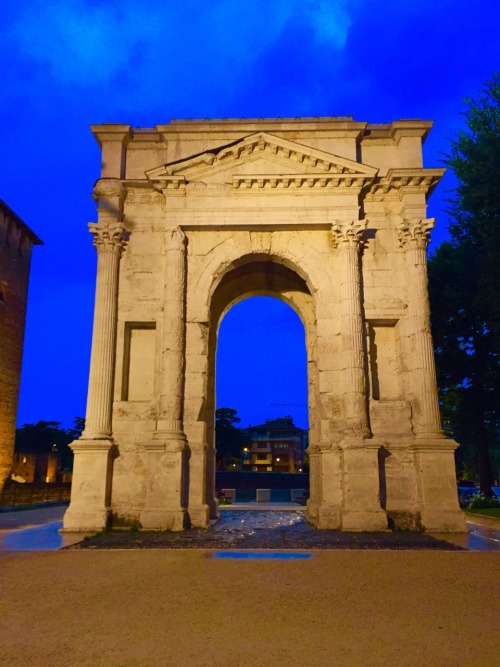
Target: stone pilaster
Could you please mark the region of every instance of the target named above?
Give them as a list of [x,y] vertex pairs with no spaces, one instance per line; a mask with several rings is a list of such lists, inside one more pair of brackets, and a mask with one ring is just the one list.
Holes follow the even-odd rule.
[[111,470],[114,447],[112,436],[112,409],[115,354],[119,263],[127,236],[123,224],[106,218],[97,224],[89,222],[89,230],[93,237],[98,257],[92,346],[85,430],[80,439],[71,445],[75,455],[71,502],[64,518],[64,530],[84,531],[99,530],[105,527],[110,509]]
[[150,443],[144,444],[147,453],[148,479],[145,505],[140,515],[143,528],[158,529],[182,530],[187,524],[186,501],[186,437],[183,431],[183,408],[185,353],[186,238],[184,232],[178,227],[166,229],[164,243],[165,267],[164,304],[162,330],[161,382],[157,416],[156,430]]
[[181,441],[185,441],[182,425],[183,414],[185,331],[186,252],[186,237],[183,231],[178,227],[166,231],[165,238],[165,282],[163,324],[162,345],[162,369],[160,399],[157,427],[157,435],[164,434],[175,436]]
[[431,231],[434,225],[435,219],[410,219],[402,222],[398,230],[400,244],[405,252],[409,290],[407,330],[412,340],[412,357],[414,361],[411,376],[413,400],[412,405],[413,430],[417,437],[443,437],[439,410],[433,345],[430,327],[430,318],[426,253]]
[[[366,392],[361,291],[361,270],[359,258],[364,234],[367,224],[367,220],[354,220],[346,222],[338,222],[332,226],[332,238],[339,265],[340,293],[340,329],[343,350],[342,377],[343,383],[345,428],[338,459],[343,481],[343,499],[341,513],[342,529],[356,531],[373,530],[386,530],[387,518],[380,505],[380,492],[377,445],[370,445]],[[321,521],[321,509],[319,527],[327,527],[328,521]]]

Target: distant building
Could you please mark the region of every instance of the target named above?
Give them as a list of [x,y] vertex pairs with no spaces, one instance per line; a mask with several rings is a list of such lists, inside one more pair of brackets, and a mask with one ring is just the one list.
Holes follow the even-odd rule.
[[294,425],[292,417],[286,416],[272,420],[268,420],[263,424],[255,426],[249,426],[245,431],[251,439],[251,444],[248,448],[248,453],[244,460],[244,469],[263,472],[302,472],[302,468],[305,451],[307,447],[307,439],[308,431]]
[[0,489],[10,475],[13,459],[16,423],[25,323],[28,288],[32,249],[33,245],[41,245],[42,242],[8,205],[0,199],[0,377]]
[[16,452],[13,457],[11,477],[14,481],[30,483],[36,482],[55,483],[58,479],[58,472],[60,464],[59,456],[55,453],[48,454],[32,453]]

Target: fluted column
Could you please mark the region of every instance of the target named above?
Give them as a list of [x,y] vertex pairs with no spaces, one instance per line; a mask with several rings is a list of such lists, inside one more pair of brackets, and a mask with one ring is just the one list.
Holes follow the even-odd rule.
[[332,238],[339,260],[340,294],[340,328],[343,350],[343,361],[344,401],[346,438],[365,439],[369,434],[366,398],[366,390],[364,362],[362,312],[361,301],[359,256],[364,232],[367,224],[366,220],[355,220],[348,222],[340,222],[332,226]]
[[436,219],[415,219],[403,220],[398,231],[400,243],[406,255],[409,291],[408,308],[408,332],[413,341],[412,349],[413,367],[412,371],[413,415],[413,428],[416,437],[434,437],[442,435],[437,389],[434,352],[430,326],[430,314],[428,294],[428,282],[426,254],[431,232]]
[[125,190],[120,180],[113,178],[103,178],[95,184],[93,197],[98,204],[98,223],[89,223],[89,228],[97,254],[97,270],[92,345],[85,429],[80,439],[70,445],[74,454],[73,479],[70,505],[64,516],[64,531],[91,531],[103,529],[108,523],[111,512],[111,496],[112,464],[116,448],[112,438],[112,416],[118,294],[119,263],[128,235],[121,220]]
[[94,238],[94,245],[98,254],[93,332],[85,431],[82,435],[82,439],[103,439],[110,438],[112,434],[112,421],[111,423],[115,354],[119,263],[121,254],[126,242],[126,234],[122,222],[89,223],[89,230]]
[[408,299],[408,313],[405,330],[409,345],[410,369],[409,376],[410,384],[409,391],[412,402],[412,422],[415,439],[411,446],[414,458],[417,502],[415,516],[419,525],[428,531],[464,532],[466,528],[464,516],[458,505],[454,456],[457,443],[445,437],[441,429],[433,346],[431,335],[426,252],[431,231],[434,225],[435,219],[412,218],[403,220],[399,226],[398,233],[400,244],[406,256],[406,267],[409,292]]
[[165,269],[163,322],[162,322],[160,391],[158,400],[156,430],[151,441],[144,444],[146,452],[148,475],[144,508],[141,513],[141,523],[143,528],[179,531],[184,529],[188,523],[186,508],[187,502],[187,456],[186,439],[183,429],[183,403],[185,364],[185,306],[186,274],[186,237],[183,231],[179,227],[166,229],[164,240]]
[[361,268],[359,258],[364,234],[367,224],[367,220],[355,220],[346,222],[338,222],[332,226],[332,239],[337,255],[340,286],[340,329],[343,354],[342,365],[344,424],[344,435],[338,447],[322,453],[324,488],[331,483],[334,488],[339,488],[338,482],[334,482],[336,476],[342,476],[340,507],[335,511],[336,500],[332,500],[330,508],[325,490],[322,495],[327,502],[319,508],[318,528],[336,528],[339,516],[342,529],[348,531],[378,531],[387,529],[387,517],[380,504],[380,491],[378,461],[378,445],[371,442],[368,422],[366,388],[365,379],[361,290]]
[[105,220],[98,223],[89,223],[89,230],[93,236],[98,255],[92,348],[86,418],[86,426],[81,438],[70,445],[74,453],[73,479],[70,505],[64,516],[64,531],[93,531],[103,529],[108,523],[110,513],[111,471],[115,447],[112,438],[112,411],[116,332],[118,277],[120,257],[126,242],[126,233],[122,223]]

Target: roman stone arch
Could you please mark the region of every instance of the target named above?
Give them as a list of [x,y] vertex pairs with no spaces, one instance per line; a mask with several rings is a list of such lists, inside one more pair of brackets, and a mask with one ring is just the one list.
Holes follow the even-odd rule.
[[86,425],[82,438],[73,444],[75,463],[72,499],[64,520],[65,530],[97,530],[110,521],[116,526],[140,522],[143,528],[181,530],[190,525],[208,527],[218,511],[214,490],[215,353],[218,327],[224,314],[237,301],[252,295],[273,295],[289,303],[301,317],[306,332],[310,428],[311,493],[307,516],[318,528],[350,530],[385,530],[388,524],[410,529],[463,530],[465,524],[457,502],[453,456],[456,444],[443,435],[440,424],[427,297],[426,249],[433,221],[426,218],[426,200],[443,171],[422,168],[421,145],[431,125],[421,120],[371,126],[348,118],[173,122],[150,129],[134,129],[123,124],[92,127],[103,151],[102,173],[93,190],[98,206],[98,223],[89,223],[98,257],[95,315]]
[[[207,463],[202,467],[204,487],[202,493],[200,514],[204,517],[204,502],[209,507],[211,519],[217,517],[217,508],[214,502],[214,471],[213,467],[215,454],[213,449],[214,435],[215,392],[215,365],[216,347],[219,325],[225,313],[236,303],[251,296],[273,296],[282,300],[288,304],[297,312],[303,323],[306,335],[306,346],[308,369],[308,383],[309,409],[311,414],[310,437],[313,444],[318,430],[315,406],[317,402],[318,390],[318,378],[316,360],[316,324],[314,299],[305,280],[301,278],[298,271],[291,269],[289,262],[284,262],[282,257],[260,253],[246,255],[231,263],[230,268],[224,263],[225,267],[218,272],[215,289],[210,290],[210,305],[207,332],[207,345],[199,350],[205,350],[206,386],[206,399],[197,401],[195,396],[190,396],[188,386],[186,393],[186,403],[191,406],[190,414],[186,415],[186,430],[188,441],[194,442],[195,438],[189,436],[194,421],[197,417],[207,426],[201,430],[206,433],[206,440],[204,444],[207,454]],[[203,488],[203,484],[198,480],[194,483],[190,496],[193,501],[196,496],[197,490]],[[191,372],[191,361],[188,356],[186,371]],[[199,326],[198,321],[190,322],[188,318],[187,326]],[[194,521],[194,503],[190,511],[190,520]],[[197,356],[192,371],[196,373],[195,364],[199,367],[200,360]]]

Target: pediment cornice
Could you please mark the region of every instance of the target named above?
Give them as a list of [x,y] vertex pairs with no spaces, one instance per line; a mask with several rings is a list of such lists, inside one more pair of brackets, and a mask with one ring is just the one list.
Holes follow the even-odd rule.
[[[322,190],[326,188],[355,188],[360,189],[372,183],[378,170],[369,166],[263,132],[259,132],[248,136],[234,143],[184,159],[166,164],[146,172],[146,177],[150,182],[167,190],[180,192],[214,179],[220,174],[229,188],[239,191],[251,189],[256,191],[289,189]],[[252,171],[251,163],[255,163],[255,170]],[[223,172],[227,172],[225,179]]]

